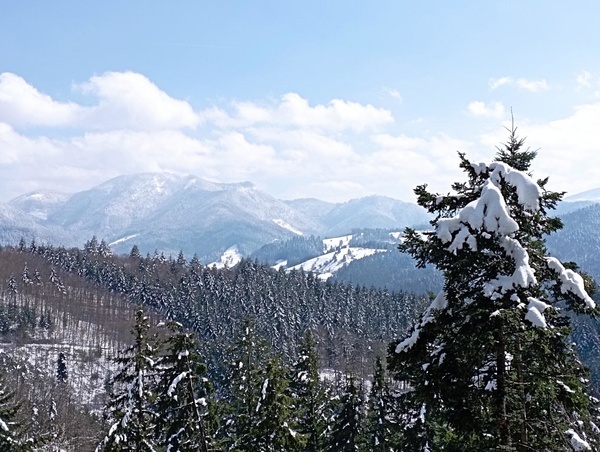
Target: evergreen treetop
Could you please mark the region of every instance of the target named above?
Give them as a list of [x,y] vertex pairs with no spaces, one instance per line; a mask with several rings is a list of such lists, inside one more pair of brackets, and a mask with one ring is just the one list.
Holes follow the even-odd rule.
[[404,395],[406,406],[415,414],[405,426],[413,450],[566,450],[577,437],[591,447],[598,444],[594,428],[594,410],[585,385],[586,373],[568,340],[570,321],[562,312],[563,308],[594,315],[595,303],[588,294],[582,277],[555,258],[547,255],[543,238],[561,227],[561,221],[548,215],[563,194],[546,190],[547,179],[535,181],[528,172],[536,152],[523,150],[524,140],[516,137],[516,129],[511,127],[507,144],[500,147],[493,163],[473,163],[459,152],[460,166],[467,175],[467,181],[453,184],[454,194],[440,195],[428,192],[425,184],[415,189],[419,204],[435,215],[431,231],[424,232],[407,229],[400,250],[414,256],[418,266],[435,265],[445,276],[444,288],[421,317],[409,337],[390,346],[390,368],[398,379],[406,381],[412,389]]

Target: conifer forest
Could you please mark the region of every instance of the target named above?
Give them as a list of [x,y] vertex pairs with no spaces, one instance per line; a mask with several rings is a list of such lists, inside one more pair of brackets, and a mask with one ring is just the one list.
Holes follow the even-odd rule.
[[408,291],[382,289],[329,280],[301,270],[275,269],[258,259],[245,259],[229,269],[203,265],[196,256],[141,255],[136,245],[127,255],[114,255],[105,241],[92,237],[81,249],[24,241],[0,248],[0,451],[430,451],[591,451],[600,449],[598,384],[582,361],[573,340],[573,322],[596,318],[595,282],[572,262],[562,262],[549,254],[544,241],[563,225],[553,211],[563,194],[547,190],[547,179],[534,179],[535,154],[513,128],[488,163],[476,163],[459,153],[464,180],[453,184],[448,194],[431,193],[425,184],[415,189],[419,204],[433,216],[428,230],[405,229],[398,253],[413,257],[416,267],[430,266],[441,272],[443,289],[425,296]]

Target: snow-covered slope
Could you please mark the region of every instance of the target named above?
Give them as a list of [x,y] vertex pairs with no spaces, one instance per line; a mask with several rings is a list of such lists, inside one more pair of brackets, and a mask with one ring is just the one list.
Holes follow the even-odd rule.
[[238,264],[242,259],[242,257],[237,248],[237,246],[233,246],[224,252],[218,261],[208,264],[208,267],[214,267],[218,269],[225,268],[231,268]]
[[373,196],[337,205],[314,199],[283,201],[266,194],[249,182],[226,184],[210,182],[194,176],[168,173],[144,173],[117,177],[90,189],[71,195],[48,192],[34,192],[17,198],[3,207],[11,212],[14,219],[0,217],[0,237],[7,243],[15,243],[21,236],[38,238],[67,245],[81,245],[94,236],[108,242],[115,253],[128,253],[135,243],[143,254],[157,250],[167,255],[177,255],[181,249],[188,258],[196,253],[203,263],[217,261],[225,251],[235,246],[241,256],[247,256],[264,245],[296,237],[327,236],[340,236],[361,228],[399,228],[418,225],[427,219],[425,211],[415,205],[387,198]]
[[71,195],[65,193],[47,190],[39,190],[19,196],[8,203],[10,206],[35,217],[42,220],[46,220],[50,214],[51,214],[59,208],[69,199]]
[[387,229],[395,228],[402,229],[407,226],[415,226],[427,223],[430,217],[425,210],[415,204],[405,202],[382,196],[370,196],[364,198],[356,199],[337,205],[324,216],[323,222],[327,228],[326,234],[331,236],[350,233],[356,228]]
[[[323,239],[323,254],[291,267],[287,270],[301,270],[316,273],[320,278],[325,280],[330,278],[337,271],[355,261],[380,252],[388,252],[384,249],[376,249],[350,246],[353,235]],[[273,268],[285,267],[285,263],[279,263]]]
[[600,188],[596,188],[583,192],[572,195],[567,196],[564,200],[568,202],[589,201],[597,203],[600,203]]

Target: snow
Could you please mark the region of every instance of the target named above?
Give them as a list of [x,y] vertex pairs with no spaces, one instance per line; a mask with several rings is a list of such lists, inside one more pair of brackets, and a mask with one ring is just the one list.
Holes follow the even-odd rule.
[[8,433],[9,429],[6,423],[1,419],[0,420],[0,428]]
[[525,319],[531,322],[535,326],[539,327],[546,328],[547,324],[543,313],[547,308],[551,307],[550,305],[533,297],[528,297],[529,304],[527,307],[528,310]]
[[571,436],[571,445],[575,451],[580,452],[578,451],[592,450],[592,449],[588,442],[582,439],[572,428],[564,432]]
[[134,238],[139,236],[141,234],[137,233],[139,234],[134,234],[126,236],[122,238],[116,240],[108,244],[109,247],[119,244]]
[[331,277],[336,272],[343,267],[349,264],[353,261],[361,259],[374,254],[388,251],[381,249],[375,249],[356,247],[347,247],[337,251],[333,251],[314,258],[297,265],[289,268],[288,270],[302,270],[308,272],[319,273],[319,278],[325,280]]
[[231,268],[238,264],[242,259],[242,257],[238,250],[237,244],[226,250],[220,258],[220,260],[212,263],[208,264],[208,267],[214,267],[218,269],[221,269],[226,267]]
[[421,328],[432,321],[433,321],[434,311],[445,309],[447,305],[447,301],[445,292],[441,291],[426,310],[422,316],[421,322],[417,325],[415,327],[411,335],[407,338],[398,344],[395,350],[395,353],[400,353],[409,349],[412,348],[418,339]]
[[324,248],[324,252],[328,252],[334,249],[339,246],[343,248],[348,247],[353,235],[347,235],[343,236],[325,239],[323,241]]
[[558,274],[561,285],[561,292],[564,293],[570,292],[582,300],[588,308],[593,309],[595,308],[595,303],[587,293],[584,286],[584,280],[580,275],[572,270],[566,268],[561,264],[559,260],[553,257],[547,257],[546,259],[548,267]]
[[518,225],[511,217],[503,197],[498,187],[492,183],[490,178],[484,184],[480,197],[470,203],[462,209],[457,217],[440,219],[437,224],[436,233],[443,243],[451,242],[448,248],[449,251],[455,253],[462,248],[465,243],[473,250],[477,249],[475,237],[471,234],[470,230],[483,230],[505,236],[515,232],[519,229]]
[[184,371],[175,378],[172,382],[167,391],[167,395],[172,398],[172,395],[180,381],[187,376],[188,372]]
[[489,167],[492,172],[489,178],[498,186],[503,178],[509,184],[516,188],[518,200],[525,210],[532,212],[538,212],[540,204],[539,201],[542,195],[542,190],[535,181],[530,176],[525,173],[515,169],[504,163],[500,162],[493,162]]
[[288,261],[286,260],[279,260],[274,266],[270,267],[277,271],[281,268],[285,268],[287,265]]
[[273,219],[272,221],[279,226],[297,235],[302,236],[304,235],[303,232],[295,228],[286,222],[282,219]]

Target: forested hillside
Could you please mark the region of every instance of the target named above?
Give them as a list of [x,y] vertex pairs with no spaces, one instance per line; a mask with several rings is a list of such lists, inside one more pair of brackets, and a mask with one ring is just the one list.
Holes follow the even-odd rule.
[[[246,259],[234,268],[219,270],[202,266],[196,257],[188,262],[182,254],[176,259],[159,255],[140,257],[134,246],[130,257],[113,256],[106,244],[92,239],[81,250],[22,243],[16,247],[4,247],[0,252],[0,277],[4,281],[0,319],[7,386],[17,388],[15,400],[25,399],[29,401],[19,412],[18,418],[23,425],[31,424],[31,413],[36,411],[35,428],[24,435],[45,438],[45,444],[59,444],[72,450],[88,450],[99,441],[103,422],[100,416],[112,387],[119,384],[113,380],[124,361],[114,361],[136,338],[131,334],[136,310],[142,308],[151,315],[148,326],[156,325],[159,319],[178,321],[198,339],[194,349],[201,354],[216,400],[231,400],[232,366],[240,360],[234,352],[250,329],[262,345],[251,360],[259,375],[278,365],[284,387],[290,384],[294,366],[304,359],[299,350],[309,330],[312,334],[313,371],[334,379],[320,389],[342,393],[351,380],[354,390],[373,372],[376,354],[382,356],[389,340],[402,336],[423,307],[426,300],[407,293],[370,289],[323,281],[312,275],[294,271],[275,270]],[[341,407],[332,394],[328,429],[333,429],[335,415]],[[225,435],[222,413],[215,415],[213,435]],[[86,419],[89,424],[85,438],[80,435],[79,426]],[[76,419],[68,416],[74,409],[84,414]],[[169,331],[161,331],[160,337],[170,337]],[[70,405],[56,403],[57,399],[69,401]],[[155,345],[155,351],[167,347]]]

